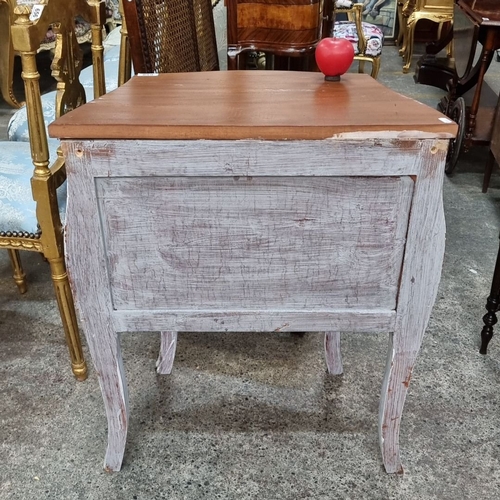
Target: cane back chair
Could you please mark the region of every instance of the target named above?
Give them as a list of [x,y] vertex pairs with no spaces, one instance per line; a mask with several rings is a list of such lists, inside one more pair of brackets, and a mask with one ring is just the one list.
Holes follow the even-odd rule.
[[122,2],[130,46],[130,51],[135,73],[164,73],[218,70],[219,66],[211,0],[127,0]]
[[11,29],[14,49],[21,55],[22,73],[25,87],[27,118],[29,130],[29,142],[2,142],[0,164],[0,248],[8,249],[14,270],[14,278],[22,294],[26,289],[26,280],[21,264],[19,250],[40,252],[49,262],[58,305],[69,349],[73,372],[77,379],[84,380],[87,376],[87,370],[82,351],[72,296],[69,284],[64,257],[61,217],[65,210],[65,163],[56,141],[48,140],[43,116],[36,56],[37,52],[50,24],[56,35],[55,53],[51,68],[57,83],[55,108],[57,117],[85,103],[85,91],[79,80],[79,75],[82,68],[83,54],[76,40],[75,21],[78,15],[92,24],[92,46],[94,97],[105,93],[103,60],[102,30],[104,23],[104,4],[99,0],[38,0],[36,5],[19,5],[14,8],[15,22]]

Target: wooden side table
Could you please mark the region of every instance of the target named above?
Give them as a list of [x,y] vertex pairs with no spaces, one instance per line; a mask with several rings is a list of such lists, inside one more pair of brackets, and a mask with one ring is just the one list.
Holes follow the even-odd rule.
[[121,361],[119,332],[162,331],[173,337],[177,331],[326,331],[327,363],[335,372],[334,345],[340,331],[368,332],[386,330],[389,334],[388,361],[382,389],[379,429],[382,457],[387,472],[402,472],[399,449],[399,433],[402,410],[415,361],[438,288],[444,250],[445,231],[442,198],[442,184],[447,146],[457,126],[435,110],[388,90],[367,75],[348,74],[339,83],[325,82],[319,73],[234,71],[137,76],[115,91],[60,118],[50,126],[50,135],[61,138],[68,169],[67,263],[82,324],[101,385],[108,421],[108,445],[104,468],[120,470],[128,428],[127,387]]

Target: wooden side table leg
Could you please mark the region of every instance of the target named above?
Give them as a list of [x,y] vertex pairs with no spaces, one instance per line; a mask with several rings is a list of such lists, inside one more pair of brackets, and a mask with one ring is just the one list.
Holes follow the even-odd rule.
[[416,356],[410,356],[409,353],[401,352],[396,353],[394,348],[393,339],[394,335],[391,333],[391,339],[389,343],[388,354],[385,376],[383,381],[380,405],[379,422],[379,429],[380,443],[383,461],[387,473],[395,473],[400,474],[404,473],[400,455],[399,440],[400,426],[403,409]]
[[325,355],[328,373],[335,375],[339,375],[343,373],[342,359],[341,355],[340,336],[340,332],[333,332],[325,332],[324,344],[325,350]]
[[99,239],[89,238],[90,234],[98,234],[101,229],[99,211],[95,209],[98,205],[90,152],[79,144],[63,145],[68,172],[72,173],[71,181],[68,185],[68,203],[66,224],[75,230],[65,232],[66,264],[74,295],[75,304],[81,320],[81,329],[85,333],[92,360],[98,377],[106,411],[108,427],[108,442],[104,465],[105,471],[120,471],[125,449],[129,416],[127,383],[123,367],[119,334],[114,329],[110,285],[108,281],[106,254],[103,242]]
[[177,332],[169,331],[160,332],[161,341],[159,355],[156,365],[158,374],[170,374],[172,370],[174,360],[176,351],[177,339]]
[[388,473],[402,473],[403,469],[400,456],[399,435],[403,408],[415,362],[437,293],[444,254],[445,238],[445,227],[442,197],[442,178],[446,148],[441,148],[441,144],[427,144],[428,151],[423,152],[423,173],[416,178],[411,215],[408,228],[405,257],[403,265],[395,328],[390,337],[386,370],[382,387],[379,418],[379,434],[381,451],[385,468]]
[[120,470],[124,456],[129,418],[127,386],[123,367],[119,334],[114,333],[113,335],[96,336],[97,340],[93,350],[93,359],[95,368],[99,376],[99,382],[105,406],[108,426],[108,441],[104,464],[104,469],[109,472]]
[[487,354],[487,347],[493,335],[493,327],[498,321],[496,314],[500,303],[500,248],[499,251],[495,266],[492,283],[490,294],[487,300],[486,306],[487,312],[483,317],[484,326],[481,332],[481,341],[480,354]]

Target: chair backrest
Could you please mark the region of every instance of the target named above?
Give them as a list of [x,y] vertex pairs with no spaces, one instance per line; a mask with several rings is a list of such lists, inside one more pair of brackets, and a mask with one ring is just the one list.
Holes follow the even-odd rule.
[[273,53],[279,55],[295,55],[314,51],[316,45],[322,36],[323,16],[323,0],[266,0],[265,2],[257,0],[226,0],[227,10],[227,30],[228,54],[234,53],[238,54],[246,50],[254,50]]
[[184,72],[217,70],[219,66],[211,0],[125,0],[123,6],[130,44],[131,55],[134,67],[136,73],[155,73]]
[[438,13],[442,11],[447,12],[453,9],[454,0],[407,0],[403,8],[403,14],[408,17],[412,12],[417,11],[435,11]]
[[[22,76],[24,81],[31,156],[35,167],[32,182],[33,197],[37,205],[36,213],[42,236],[47,241],[57,241],[61,244],[61,226],[55,189],[65,181],[65,166],[63,156],[59,153],[50,167],[49,148],[43,114],[36,55],[44,38],[50,27],[56,35],[56,43],[51,67],[53,76],[57,82],[56,103],[56,118],[86,102],[84,89],[79,80],[84,55],[78,44],[75,31],[75,20],[78,16],[92,25],[92,52],[95,99],[105,93],[102,35],[105,17],[104,4],[101,0],[37,0],[36,5],[17,5],[14,10],[15,22],[11,28],[13,48],[21,56]],[[46,257],[52,257],[45,252]]]
[[123,0],[119,0],[119,11],[122,23],[120,30],[121,37],[120,42],[119,70],[118,75],[118,86],[120,86],[127,82],[131,78],[132,72],[132,64],[130,50],[130,45],[127,26],[123,6]]
[[12,85],[14,61],[14,53],[11,38],[10,27],[13,22],[16,0],[0,0],[0,85],[0,92],[5,101],[14,107],[19,107],[20,105],[13,93]]

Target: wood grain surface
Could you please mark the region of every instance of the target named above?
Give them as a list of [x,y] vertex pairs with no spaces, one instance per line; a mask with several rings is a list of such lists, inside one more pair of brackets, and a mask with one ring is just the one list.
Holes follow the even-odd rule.
[[457,126],[438,111],[396,93],[363,74],[346,74],[340,82],[325,82],[322,74],[310,72],[252,71],[209,72],[137,76],[118,89],[67,114],[48,127],[51,137],[86,139],[255,139],[276,140],[299,139],[325,139],[342,133],[375,131],[382,138],[381,131],[411,131],[414,138],[432,135],[450,138],[455,135]]

